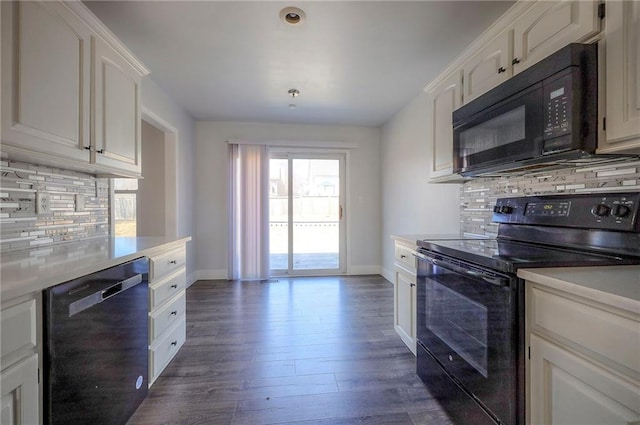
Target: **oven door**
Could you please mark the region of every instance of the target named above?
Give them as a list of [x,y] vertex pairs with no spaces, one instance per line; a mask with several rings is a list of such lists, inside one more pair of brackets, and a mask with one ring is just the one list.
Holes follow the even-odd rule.
[[[517,361],[518,349],[517,292],[518,278],[490,270],[458,260],[431,253],[426,255],[418,253],[417,310],[417,334],[418,342],[449,376],[468,392],[475,401],[486,409],[502,423],[515,425],[517,412]],[[433,371],[418,371],[418,375],[433,375]]]

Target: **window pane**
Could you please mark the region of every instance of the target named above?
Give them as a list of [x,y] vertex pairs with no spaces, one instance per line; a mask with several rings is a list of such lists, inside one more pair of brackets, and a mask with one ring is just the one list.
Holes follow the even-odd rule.
[[288,270],[288,159],[275,159],[271,158],[269,166],[270,182],[269,209],[270,225],[269,241],[270,245],[270,270]]
[[120,178],[113,178],[114,191],[136,191],[138,188],[138,179]]
[[339,216],[340,207],[339,202],[339,169],[340,161],[335,159],[292,159],[293,175],[293,266],[293,270],[314,269],[338,269],[340,265],[339,260],[340,247]]
[[[136,193],[114,193],[114,214],[115,236],[136,236]],[[130,179],[121,179],[125,181]],[[137,185],[137,180],[135,180]]]

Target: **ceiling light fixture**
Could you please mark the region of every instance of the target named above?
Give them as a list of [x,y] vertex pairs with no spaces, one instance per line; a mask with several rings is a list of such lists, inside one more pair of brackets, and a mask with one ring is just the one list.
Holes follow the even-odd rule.
[[296,96],[300,95],[300,91],[298,89],[292,88],[288,90],[288,94],[293,98],[298,97]]
[[297,25],[301,24],[305,21],[306,17],[306,13],[302,9],[295,7],[286,7],[280,11],[280,19],[287,23],[291,25]]
[[[294,99],[298,96],[299,96],[300,92],[298,89],[292,88],[288,90],[288,94]],[[291,110],[295,110],[297,107],[298,106],[294,103],[290,103],[287,107]]]

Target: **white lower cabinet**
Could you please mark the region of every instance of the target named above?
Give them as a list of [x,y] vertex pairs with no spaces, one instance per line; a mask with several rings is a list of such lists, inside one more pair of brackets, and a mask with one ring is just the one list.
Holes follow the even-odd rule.
[[1,404],[0,406],[1,410],[0,423],[3,425],[34,425],[40,423],[39,414],[39,394],[38,371],[38,357],[36,353],[27,358],[2,371],[0,375]]
[[174,357],[186,340],[186,285],[185,264],[186,254],[184,245],[179,248],[175,248],[158,252],[149,256],[150,262],[149,285],[149,382],[151,386]]
[[416,277],[415,258],[412,253],[414,248],[396,242],[395,251],[394,276],[394,328],[402,340],[415,356],[416,352],[416,332],[417,328],[416,323]]
[[629,308],[630,302],[619,305],[576,296],[571,293],[549,288],[535,282],[527,281],[526,298],[526,321],[529,356],[527,364],[528,396],[528,424],[533,425],[638,425],[640,418],[640,305]]
[[640,419],[640,391],[639,387],[592,361],[567,350],[534,334],[530,339],[531,359],[531,424],[564,425],[568,424],[599,425],[622,425],[637,424]]
[[38,354],[40,334],[40,328],[38,324],[40,320],[40,308],[41,298],[37,296],[3,304],[0,314],[1,331],[0,384],[0,425],[36,425],[40,423],[40,407],[39,358]]

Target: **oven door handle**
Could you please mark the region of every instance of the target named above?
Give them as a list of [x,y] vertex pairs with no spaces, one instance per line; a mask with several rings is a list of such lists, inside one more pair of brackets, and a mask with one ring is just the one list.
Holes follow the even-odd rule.
[[468,269],[455,265],[443,260],[437,260],[414,251],[414,256],[431,263],[436,266],[444,268],[456,273],[469,276],[477,279],[481,279],[493,285],[500,287],[504,287],[509,285],[510,279],[487,272]]

